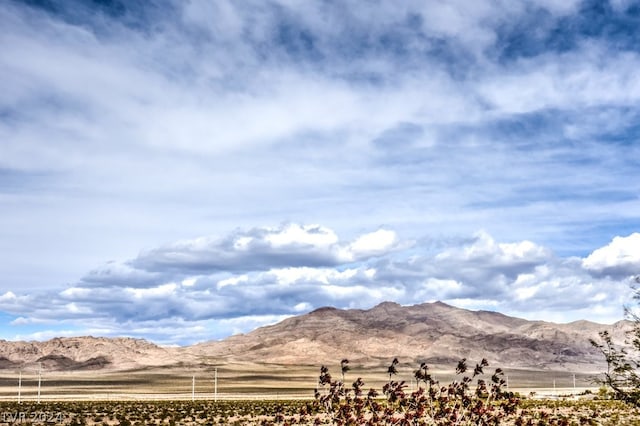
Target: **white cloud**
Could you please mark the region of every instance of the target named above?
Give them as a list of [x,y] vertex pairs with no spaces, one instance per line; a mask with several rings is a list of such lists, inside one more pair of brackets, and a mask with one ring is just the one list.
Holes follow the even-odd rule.
[[186,287],[190,287],[194,285],[197,281],[197,277],[192,277],[194,278],[190,278],[182,280],[181,285]]
[[310,303],[306,302],[303,302],[296,304],[293,309],[297,312],[307,312],[311,310],[312,309],[312,305]]
[[347,246],[345,253],[350,260],[365,259],[368,257],[378,255],[385,254],[394,249],[394,247],[398,245],[398,237],[394,231],[383,229],[360,236],[357,239]]
[[525,241],[514,243],[498,243],[485,231],[480,231],[474,235],[474,239],[472,243],[460,247],[456,247],[450,250],[446,250],[436,256],[436,260],[441,261],[482,262],[488,267],[498,264],[508,265],[522,263],[539,263],[551,258],[551,252],[547,249],[537,245],[529,241]]
[[73,302],[64,305],[65,309],[70,313],[74,315],[79,314],[83,314],[90,315],[93,313],[92,309],[86,306],[80,306],[77,304]]
[[520,61],[516,67],[505,69],[499,74],[492,74],[478,86],[479,92],[500,114],[519,114],[548,109],[572,110],[599,105],[614,105],[629,106],[635,104],[640,96],[640,80],[633,71],[640,63],[640,56],[633,52],[617,52],[605,55],[604,52],[609,46],[596,43],[583,43],[579,49],[562,55],[548,54]]
[[464,285],[454,279],[443,279],[430,277],[425,280],[425,282],[416,286],[414,298],[417,300],[423,301],[450,300],[455,299],[457,294],[464,293]]
[[[360,243],[374,237],[370,247],[379,248],[402,247],[362,261],[336,266],[273,267],[266,270],[258,269],[239,274],[227,271],[223,277],[217,272],[182,278],[183,285],[159,277],[155,284],[144,288],[130,287],[125,274],[121,285],[109,279],[101,287],[97,281],[90,287],[74,286],[58,292],[20,296],[9,292],[0,297],[0,308],[20,316],[11,325],[44,324],[61,321],[82,326],[87,323],[100,324],[109,336],[120,327],[135,336],[157,327],[153,335],[163,343],[190,342],[222,337],[227,333],[246,332],[252,327],[328,305],[344,308],[368,308],[383,301],[411,304],[440,300],[463,307],[498,310],[505,313],[535,319],[576,320],[593,308],[596,320],[611,321],[621,318],[623,305],[630,297],[629,277],[614,280],[605,275],[596,275],[584,265],[612,268],[620,266],[619,258],[626,259],[624,253],[632,252],[637,234],[617,239],[583,259],[574,257],[558,258],[550,250],[529,241],[501,243],[484,231],[435,251],[424,243],[406,244],[390,231],[378,245],[377,233],[364,234],[366,238],[354,238]],[[308,244],[318,244],[330,247],[340,242],[337,236],[330,239],[307,237],[307,233],[291,236],[300,230],[321,228],[299,225],[294,233],[288,231],[276,244],[306,252]],[[180,327],[193,328],[195,335],[181,338],[170,335]],[[217,332],[210,336],[204,324],[215,324]],[[266,235],[279,228],[256,228]],[[328,228],[322,228],[322,235],[338,235]],[[205,242],[199,248],[210,248],[209,239],[197,239]],[[181,243],[180,247],[192,251],[193,244]],[[214,240],[233,241],[229,237]]]
[[[341,242],[333,230],[317,225],[300,225],[293,222],[276,227],[254,228],[246,231],[238,230],[233,234],[224,238],[212,237],[203,237],[190,240],[184,240],[142,253],[135,259],[128,263],[127,268],[133,266],[134,270],[139,270],[141,276],[155,273],[170,272],[185,274],[197,272],[204,273],[235,271],[265,270],[274,267],[310,267],[333,266],[358,261],[363,261],[373,257],[383,255],[396,249],[398,239],[394,231],[381,230],[358,237],[354,242]],[[100,274],[96,273],[89,276],[94,280],[99,280],[102,275],[113,276],[108,267],[105,273]],[[224,281],[223,286],[233,281]]]
[[302,282],[313,282],[325,284],[336,282],[347,282],[363,271],[356,269],[347,269],[340,271],[328,268],[317,268],[304,267],[300,268],[292,268],[272,269],[263,276],[272,276],[279,285],[289,285]]
[[240,284],[248,281],[248,276],[246,275],[241,275],[239,276],[234,276],[229,278],[223,279],[217,282],[217,288],[219,289],[226,286],[232,286]]
[[626,237],[617,236],[609,244],[594,251],[583,260],[582,264],[586,269],[595,273],[609,274],[615,276],[640,274],[640,233],[634,233]]
[[175,283],[166,283],[168,284],[163,284],[156,287],[139,289],[140,288],[126,288],[125,291],[131,294],[134,298],[139,299],[153,299],[169,297],[175,295],[178,287]]
[[16,295],[11,291],[8,291],[1,295],[0,296],[0,302],[11,301],[15,300],[16,299]]
[[309,225],[289,224],[281,229],[267,229],[267,234],[264,240],[269,243],[275,248],[280,248],[297,244],[321,247],[330,247],[338,242],[338,237],[332,230],[316,225]]

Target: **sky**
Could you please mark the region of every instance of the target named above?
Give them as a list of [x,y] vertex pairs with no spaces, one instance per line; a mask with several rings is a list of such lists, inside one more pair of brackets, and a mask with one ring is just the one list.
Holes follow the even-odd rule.
[[634,305],[631,286],[640,268],[640,2],[625,0],[459,0],[439,1],[153,0],[142,2],[119,0],[6,0],[0,8],[0,339],[25,340],[81,335],[138,337],[173,346],[223,338],[325,306],[366,309],[386,300],[408,305],[440,300],[461,308],[494,310],[522,318],[563,322],[585,319],[608,324],[623,318],[623,305]]

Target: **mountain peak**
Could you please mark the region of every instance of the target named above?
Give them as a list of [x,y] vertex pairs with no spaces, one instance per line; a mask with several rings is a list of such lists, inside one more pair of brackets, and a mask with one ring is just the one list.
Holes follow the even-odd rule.
[[395,302],[389,301],[384,301],[373,307],[372,310],[379,309],[393,309],[402,308],[402,305],[399,304]]
[[329,306],[326,306],[315,309],[308,314],[322,314],[335,312],[340,310],[339,309],[334,307]]

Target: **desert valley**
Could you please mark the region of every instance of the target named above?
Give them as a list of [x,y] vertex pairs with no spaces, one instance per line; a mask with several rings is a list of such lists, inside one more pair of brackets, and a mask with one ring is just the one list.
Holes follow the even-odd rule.
[[316,386],[319,367],[324,364],[338,372],[341,359],[350,360],[350,377],[362,376],[371,384],[383,384],[386,379],[386,366],[394,357],[400,360],[399,377],[411,384],[413,371],[424,361],[445,380],[452,378],[455,365],[463,357],[474,363],[485,357],[491,366],[505,368],[513,389],[549,391],[554,386],[570,389],[576,384],[581,388],[593,387],[592,378],[605,369],[603,356],[588,343],[603,330],[608,330],[617,341],[624,342],[624,332],[632,325],[626,321],[605,325],[584,321],[562,324],[513,318],[494,312],[464,310],[439,302],[408,306],[385,302],[367,310],[343,310],[327,307],[240,335],[185,347],[164,347],[141,339],[82,337],[57,338],[42,342],[0,342],[0,397],[10,400],[15,399],[20,374],[22,398],[37,398],[37,380],[41,382],[41,398],[69,397],[102,399],[115,398],[211,397],[250,398],[259,395],[309,397]]

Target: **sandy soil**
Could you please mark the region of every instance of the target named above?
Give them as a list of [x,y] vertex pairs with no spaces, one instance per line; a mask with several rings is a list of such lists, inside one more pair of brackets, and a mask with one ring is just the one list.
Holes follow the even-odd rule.
[[[41,379],[40,400],[98,400],[159,399],[246,399],[301,399],[312,398],[317,382],[319,366],[294,366],[247,364],[225,364],[217,366],[209,365],[191,369],[148,368],[140,370],[113,372],[103,371],[59,372],[44,372]],[[560,371],[542,371],[507,369],[505,375],[509,383],[509,389],[527,395],[534,391],[536,395],[567,395],[588,389],[597,390],[597,386],[592,383],[593,374],[577,374],[574,390],[572,373]],[[344,379],[349,383],[359,377],[363,378],[367,388],[372,387],[380,389],[389,378],[386,372],[386,366],[369,366],[360,368],[353,366]],[[15,371],[0,370],[0,400],[14,401],[18,399],[19,372]],[[33,401],[38,399],[38,378],[36,372],[23,372],[19,398],[25,401]],[[442,383],[448,383],[457,378],[450,367],[432,368],[432,375]],[[415,385],[413,375],[414,366],[401,366],[395,380],[405,380],[410,391]],[[328,367],[335,378],[340,378],[339,369],[338,365]],[[488,368],[485,380],[494,369]],[[217,368],[217,396],[215,381]],[[196,385],[192,390],[194,376]]]

